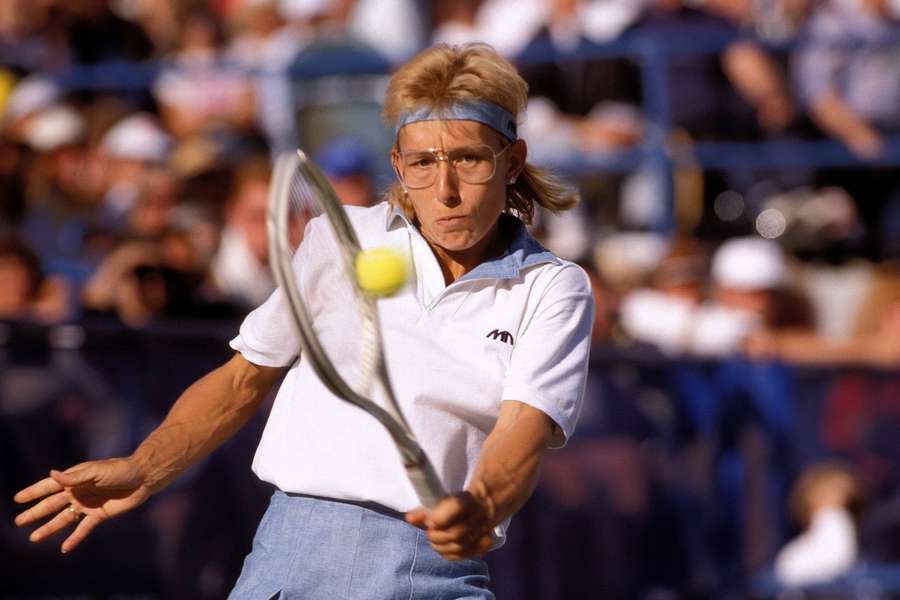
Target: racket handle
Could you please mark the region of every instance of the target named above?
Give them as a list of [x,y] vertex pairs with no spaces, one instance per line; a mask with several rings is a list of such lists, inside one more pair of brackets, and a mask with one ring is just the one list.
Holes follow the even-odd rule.
[[427,508],[432,508],[447,495],[429,460],[407,464],[407,475],[422,505]]

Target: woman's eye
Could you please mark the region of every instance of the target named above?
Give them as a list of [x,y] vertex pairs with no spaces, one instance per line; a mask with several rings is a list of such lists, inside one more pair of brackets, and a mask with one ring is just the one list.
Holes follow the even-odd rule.
[[434,159],[430,158],[423,157],[410,160],[409,166],[417,168],[427,168],[434,164]]

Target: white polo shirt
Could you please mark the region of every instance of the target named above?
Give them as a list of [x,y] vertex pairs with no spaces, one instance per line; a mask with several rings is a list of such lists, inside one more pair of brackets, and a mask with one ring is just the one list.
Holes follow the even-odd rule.
[[[397,398],[410,425],[448,491],[462,491],[475,466],[485,438],[493,428],[503,400],[517,400],[542,410],[558,425],[557,447],[573,432],[583,396],[594,306],[586,273],[577,265],[561,260],[542,248],[518,221],[513,221],[516,232],[508,252],[501,258],[484,263],[447,287],[435,256],[420,232],[386,202],[370,208],[346,207],[363,248],[389,246],[409,252],[414,268],[410,284],[396,296],[378,301],[386,361]],[[420,505],[389,435],[372,416],[329,393],[303,358],[295,362],[299,346],[281,291],[277,289],[266,302],[247,316],[231,346],[251,362],[265,366],[291,366],[279,390],[253,462],[254,473],[284,491],[358,501],[372,501],[403,513]],[[338,275],[335,243],[325,220],[315,219],[309,225],[294,262],[300,288],[313,315],[325,348],[354,347],[356,332],[346,330],[347,310],[357,310],[328,295],[329,281]],[[342,351],[332,354],[340,373]]]

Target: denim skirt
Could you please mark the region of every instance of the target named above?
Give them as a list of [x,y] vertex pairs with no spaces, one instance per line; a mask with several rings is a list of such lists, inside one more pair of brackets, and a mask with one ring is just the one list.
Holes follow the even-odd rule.
[[464,599],[495,600],[487,586],[489,579],[487,565],[480,558],[448,562],[431,548],[423,531],[402,521],[402,514],[375,506],[297,495],[275,491],[255,535],[251,553],[246,557],[237,583],[229,596],[229,600],[436,600]]

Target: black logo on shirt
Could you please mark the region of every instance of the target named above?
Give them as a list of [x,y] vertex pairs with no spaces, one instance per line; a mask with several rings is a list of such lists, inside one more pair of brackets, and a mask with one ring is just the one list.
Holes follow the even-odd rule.
[[488,333],[486,337],[491,338],[495,340],[499,340],[504,343],[507,343],[514,346],[514,339],[512,335],[507,331],[502,331],[495,329]]

